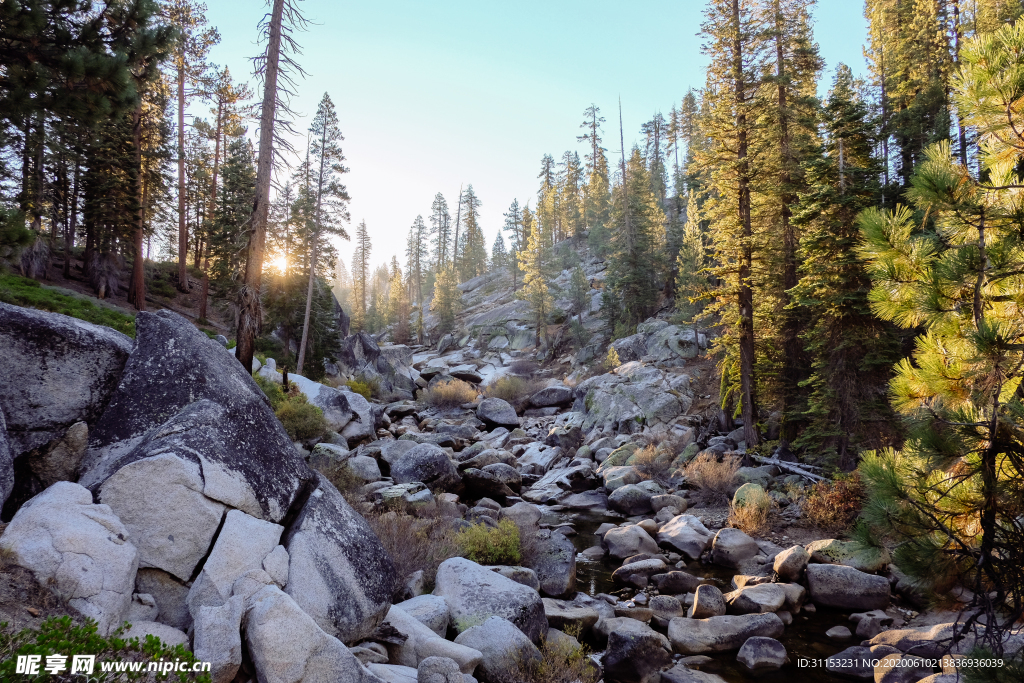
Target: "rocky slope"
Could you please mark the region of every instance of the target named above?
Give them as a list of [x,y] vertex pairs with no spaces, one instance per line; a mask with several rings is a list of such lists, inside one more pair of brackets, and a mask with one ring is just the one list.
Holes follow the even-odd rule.
[[[365,333],[348,337],[335,375],[376,379],[390,401],[369,401],[354,392],[289,376],[326,417],[331,431],[318,443],[291,443],[257,386],[227,351],[174,313],[140,314],[136,342],[70,318],[0,305],[0,339],[17,357],[0,370],[0,482],[6,502],[0,551],[80,614],[94,618],[106,633],[127,619],[136,631],[187,644],[199,658],[213,663],[215,681],[502,681],[508,662],[535,659],[546,642],[577,643],[566,631],[593,647],[596,671],[605,682],[669,683],[800,676],[799,680],[946,681],[941,672],[912,657],[882,660],[889,653],[931,657],[958,615],[931,612],[906,624],[918,595],[886,557],[829,538],[784,542],[795,531],[777,529],[772,542],[726,526],[725,510],[704,505],[684,466],[698,455],[718,460],[743,451],[739,433],[717,434],[707,416],[714,384],[702,331],[652,319],[614,345],[622,364],[606,373],[590,361],[603,357],[597,288],[583,320],[591,340],[576,353],[558,343],[536,350],[522,303],[511,299],[511,282],[500,273],[465,283],[461,329],[428,348],[383,344]],[[456,556],[441,563],[431,586],[420,575],[399,576],[387,551],[359,513],[374,508],[437,516],[453,528],[513,520],[529,548],[522,567],[484,566]],[[801,518],[799,502],[788,497],[804,480],[789,463],[778,461],[739,470],[736,481],[767,490],[791,522]],[[478,389],[504,375],[531,389],[511,402],[484,394],[444,410],[428,403],[424,391],[456,378]],[[592,285],[599,285],[604,264],[584,259]],[[257,372],[267,379],[282,381],[270,358]],[[798,659],[815,658],[816,669],[797,669]],[[346,484],[344,496],[322,472]]]

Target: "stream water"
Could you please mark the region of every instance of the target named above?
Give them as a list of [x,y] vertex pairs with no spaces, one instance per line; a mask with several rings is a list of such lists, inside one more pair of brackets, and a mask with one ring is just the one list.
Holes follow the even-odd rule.
[[[860,642],[856,636],[845,642],[831,641],[824,633],[838,624],[853,628],[848,612],[819,608],[813,613],[802,612],[794,616],[793,622],[779,639],[786,648],[790,662],[779,670],[750,672],[737,662],[735,652],[708,654],[714,661],[700,669],[717,674],[730,683],[749,683],[754,680],[769,683],[831,683],[841,679],[824,669],[824,659]],[[557,511],[542,508],[543,512],[542,523],[553,525],[570,523],[577,532],[571,539],[578,553],[601,542],[594,533],[603,522],[621,523],[623,518],[602,513]],[[603,558],[598,561],[587,561],[577,555],[577,584],[579,590],[588,594],[611,593],[619,588],[612,581],[611,574],[621,563],[609,558]],[[715,565],[702,564],[698,561],[690,563],[685,570],[693,575],[714,580],[724,592],[728,592],[731,579],[735,572]]]

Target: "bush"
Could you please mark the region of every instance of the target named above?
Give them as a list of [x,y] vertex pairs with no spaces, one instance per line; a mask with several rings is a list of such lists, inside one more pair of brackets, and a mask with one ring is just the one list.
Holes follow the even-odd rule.
[[730,499],[736,480],[736,474],[740,466],[739,458],[732,457],[726,457],[720,462],[714,453],[701,453],[685,466],[684,472],[688,481],[698,487],[702,496],[707,503],[728,503]]
[[504,375],[495,379],[484,388],[484,396],[503,399],[518,409],[522,408],[521,404],[542,387],[539,382],[514,375]]
[[95,300],[50,287],[43,286],[34,280],[16,275],[0,273],[0,302],[58,313],[89,322],[110,327],[131,337],[135,337],[135,320],[133,316],[95,302]]
[[851,527],[862,509],[865,497],[864,485],[858,473],[854,472],[849,474],[839,474],[831,481],[818,482],[809,490],[803,509],[806,516],[815,525],[825,530],[835,532],[847,530]]
[[257,374],[253,376],[253,379],[269,400],[272,408],[275,412],[282,406],[286,399],[282,385]]
[[650,480],[665,485],[669,479],[669,471],[672,460],[672,453],[665,448],[659,449],[651,444],[635,454],[631,460],[631,463],[640,477],[645,480]]
[[453,379],[448,381],[439,382],[432,387],[420,392],[420,400],[432,406],[443,409],[450,409],[475,400],[478,392],[468,383],[461,380]]
[[621,362],[615,348],[609,345],[608,353],[604,363],[604,368],[608,373],[620,366]]
[[522,560],[520,532],[518,527],[510,518],[499,521],[497,528],[492,528],[482,523],[472,525],[458,532],[454,539],[462,556],[479,564],[490,565],[518,565]]
[[344,385],[350,388],[353,392],[361,395],[369,401],[375,396],[380,394],[380,378],[360,378],[345,381]]
[[730,525],[749,534],[761,533],[769,528],[775,509],[775,503],[764,489],[759,488],[748,493],[742,505],[736,505],[730,502],[730,510],[729,521]]
[[397,583],[394,599],[402,600],[405,580],[416,571],[423,571],[427,590],[432,588],[438,566],[444,561],[459,554],[449,521],[428,511],[419,518],[395,511],[382,512],[370,512],[363,516],[395,564]]
[[300,394],[286,398],[275,413],[293,441],[306,441],[319,438],[326,433],[328,426],[321,409],[309,403],[304,394]]
[[[564,638],[545,640],[540,649],[540,659],[525,656],[521,653],[504,663],[503,670],[496,677],[498,683],[595,683],[599,677],[599,669],[591,662],[589,649],[584,645],[578,645]],[[575,638],[579,638],[579,626],[565,629],[566,634]]]
[[[197,662],[195,656],[182,645],[172,647],[165,645],[153,635],[148,635],[141,642],[137,637],[127,641],[119,637],[124,631],[124,626],[108,638],[98,634],[96,622],[88,618],[83,625],[76,625],[69,616],[47,618],[38,629],[23,629],[15,634],[6,623],[0,624],[0,680],[12,681],[85,680],[85,676],[69,674],[74,655],[96,655],[95,668],[87,680],[99,682],[149,680],[151,675],[144,670],[137,672],[102,672],[100,662],[132,661],[145,663],[163,661],[172,662],[176,660],[190,664]],[[39,675],[15,674],[17,658],[22,655],[37,655],[42,657]],[[67,671],[58,676],[51,676],[44,670],[47,656],[57,654],[66,656]],[[182,682],[211,683],[210,673],[175,672],[173,679]],[[155,674],[156,680],[168,680],[168,674]]]

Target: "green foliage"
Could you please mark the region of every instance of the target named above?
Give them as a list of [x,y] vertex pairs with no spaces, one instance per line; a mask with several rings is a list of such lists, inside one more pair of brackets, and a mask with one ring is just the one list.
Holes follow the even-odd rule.
[[616,350],[613,346],[609,346],[608,353],[604,363],[606,370],[609,372],[622,365]]
[[454,538],[462,556],[477,563],[487,565],[517,565],[522,561],[520,531],[512,519],[502,519],[496,528],[492,528],[482,523],[472,525],[459,531]]
[[[1000,657],[987,648],[975,648],[966,655],[966,659],[973,662],[977,662],[980,666],[965,666],[959,667],[961,677],[965,683],[1018,683],[1024,679],[1024,655],[1019,654],[1014,657]],[[993,661],[1001,661],[1001,665],[993,665]]]
[[[417,508],[417,515],[413,516],[396,511],[372,512],[364,515],[365,520],[395,563],[397,577],[407,577],[417,571],[423,571],[425,584],[428,590],[433,586],[438,566],[446,560],[458,555],[459,549],[455,541],[449,520],[439,513],[437,508]],[[397,581],[394,599],[401,600],[406,587]]]
[[[126,641],[120,637],[126,631],[124,626],[109,637],[98,635],[96,621],[88,619],[81,625],[75,625],[69,616],[47,618],[38,629],[25,629],[15,633],[5,622],[0,625],[0,680],[46,681],[54,679],[44,669],[47,655],[60,654],[67,657],[66,664],[69,670],[74,655],[96,655],[96,665],[88,680],[103,683],[122,681],[148,680],[151,675],[144,670],[147,663],[162,661],[179,661],[191,665],[198,661],[184,645],[166,646],[154,635],[147,635],[141,642],[137,637]],[[18,655],[42,655],[42,663],[39,674],[35,676],[14,673]],[[156,674],[157,680],[176,680],[182,683],[211,683],[210,673],[176,672],[172,677],[168,674]],[[143,662],[143,672],[102,672],[99,662],[117,662]]]
[[380,379],[376,377],[368,378],[365,377],[347,380],[344,384],[349,387],[352,391],[361,395],[368,400],[373,400],[371,399],[380,395]]
[[270,402],[271,408],[276,411],[284,404],[286,398],[281,384],[277,382],[270,380],[261,375],[257,374],[252,377],[256,383],[266,396]]
[[304,394],[299,393],[288,396],[275,412],[278,419],[284,427],[293,441],[306,441],[320,438],[326,433],[328,426],[321,409],[309,403]]
[[110,327],[131,337],[135,335],[134,317],[97,303],[88,298],[53,288],[44,286],[33,280],[12,274],[0,273],[0,302],[49,311],[66,315],[86,321]]
[[429,308],[439,317],[438,331],[443,334],[453,331],[455,326],[455,317],[461,308],[461,293],[457,287],[458,283],[455,271],[450,267],[445,267],[438,271],[434,286],[434,295]]

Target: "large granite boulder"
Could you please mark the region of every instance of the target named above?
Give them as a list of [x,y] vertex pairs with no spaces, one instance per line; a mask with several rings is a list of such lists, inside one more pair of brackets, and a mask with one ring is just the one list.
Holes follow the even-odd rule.
[[392,606],[386,616],[385,623],[396,630],[405,637],[404,642],[398,642],[399,637],[386,644],[390,663],[415,668],[424,660],[430,657],[446,657],[456,661],[462,673],[471,674],[480,662],[482,656],[479,650],[446,640],[421,622],[398,606]]
[[15,476],[13,462],[13,453],[10,441],[6,429],[5,419],[2,411],[0,411],[0,507],[2,507],[13,489]]
[[622,619],[617,626],[608,633],[607,647],[601,661],[604,672],[604,680],[609,683],[657,683],[661,680],[660,672],[671,663],[668,639],[640,621],[629,619]]
[[819,564],[809,564],[806,569],[807,583],[811,599],[818,605],[851,610],[871,610],[888,608],[891,598],[889,581],[885,577],[869,574],[841,565]]
[[585,432],[597,427],[602,428],[605,432],[632,433],[648,426],[668,425],[678,417],[688,411],[692,403],[692,391],[689,375],[669,373],[634,362],[625,362],[612,372],[594,377],[581,382],[575,389],[576,402],[573,409],[586,413],[581,428]]
[[399,457],[391,466],[391,475],[396,484],[405,484],[420,481],[434,491],[448,491],[459,485],[461,481],[457,468],[448,456],[447,452],[433,444],[424,443],[417,445]]
[[105,636],[121,625],[129,613],[138,565],[138,554],[127,529],[106,505],[93,503],[92,494],[80,485],[69,482],[58,482],[23,505],[0,536],[0,551],[13,563],[30,570],[41,585],[48,588],[52,586],[67,604],[85,616],[96,620],[99,632]]
[[64,435],[70,426],[81,420],[91,424],[99,418],[117,387],[132,348],[132,339],[114,330],[62,315],[0,303],[0,345],[5,351],[5,361],[0,366],[0,408],[5,418],[11,456],[16,457]]
[[756,636],[778,638],[784,632],[784,623],[775,613],[751,615],[710,617],[706,619],[678,618],[672,619],[669,625],[668,636],[676,652],[686,655],[692,655],[733,650],[739,649],[748,638]]
[[260,683],[296,683],[312,681],[345,681],[349,683],[384,683],[381,679],[366,670],[342,642],[326,633],[290,597],[275,586],[266,586],[249,598],[244,622],[244,630],[249,652]]
[[576,551],[574,545],[563,533],[541,530],[534,535],[536,546],[536,558],[532,566],[540,583],[540,592],[546,596],[556,598],[571,597],[576,591]]
[[[156,313],[139,312],[136,321],[137,340],[116,391],[90,434],[90,447],[82,463],[80,483],[94,491],[122,467],[165,452],[199,467],[203,478],[202,495],[256,517],[277,523],[288,513],[301,489],[310,485],[313,477],[273,413],[264,394],[233,356],[179,315],[163,310]],[[149,494],[155,507],[163,505],[149,487],[134,494],[137,498]]]
[[481,679],[488,683],[498,683],[508,680],[516,680],[515,675],[522,665],[528,665],[531,660],[540,661],[540,652],[531,640],[516,625],[504,618],[497,616],[491,616],[480,623],[464,630],[455,638],[455,643],[479,651],[482,655],[478,671]]
[[638,525],[631,525],[624,527],[616,527],[606,532],[603,538],[603,543],[607,548],[610,556],[622,559],[641,553],[655,554],[659,551],[657,544],[643,528]]
[[485,398],[480,403],[476,411],[477,416],[488,428],[505,427],[512,429],[520,426],[520,422],[515,410],[509,403],[499,398]]
[[547,630],[547,623],[540,595],[532,589],[507,578],[467,559],[456,557],[445,561],[439,567],[436,574],[434,594],[445,598],[451,610],[453,627],[460,633],[481,623],[489,617],[498,616],[508,620],[523,632],[532,642],[537,642]]
[[324,631],[346,642],[354,642],[369,635],[381,622],[389,609],[397,580],[393,563],[378,539],[362,517],[351,508],[335,487],[319,474],[318,484],[281,539],[289,554],[288,582],[284,590]]
[[678,515],[662,526],[659,530],[657,536],[659,544],[675,549],[689,561],[698,560],[711,544],[716,535],[702,524],[698,518],[692,515]]
[[745,560],[755,557],[758,553],[759,549],[755,541],[741,530],[733,528],[723,528],[716,534],[712,543],[711,555],[710,559],[713,563],[727,567],[736,568]]

